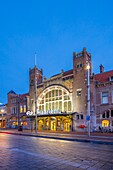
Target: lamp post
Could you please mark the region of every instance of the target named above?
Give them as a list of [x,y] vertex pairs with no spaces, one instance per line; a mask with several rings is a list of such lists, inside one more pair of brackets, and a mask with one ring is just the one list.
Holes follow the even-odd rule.
[[90,138],[90,66],[88,61],[87,66],[87,109],[88,123],[88,135]]
[[18,97],[18,103],[17,101],[18,109],[18,129],[20,125],[20,99]]
[[3,127],[3,117],[4,109],[1,110],[2,114],[2,129]]

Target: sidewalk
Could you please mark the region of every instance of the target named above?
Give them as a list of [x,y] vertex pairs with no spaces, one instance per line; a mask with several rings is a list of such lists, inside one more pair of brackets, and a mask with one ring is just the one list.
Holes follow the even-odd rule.
[[0,133],[10,134],[15,135],[19,135],[33,137],[44,138],[60,140],[75,141],[81,142],[85,142],[101,144],[106,144],[113,145],[113,133],[99,133],[95,132],[91,133],[90,137],[89,138],[87,133],[77,132],[61,132],[45,131],[38,131],[36,134],[35,131],[32,131],[32,132],[29,130],[18,131],[17,129],[0,129]]

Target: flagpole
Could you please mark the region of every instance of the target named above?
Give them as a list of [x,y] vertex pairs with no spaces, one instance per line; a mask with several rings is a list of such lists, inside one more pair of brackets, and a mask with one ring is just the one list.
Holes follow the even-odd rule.
[[37,82],[36,69],[36,52],[35,54],[35,121],[36,127],[35,131],[37,134]]

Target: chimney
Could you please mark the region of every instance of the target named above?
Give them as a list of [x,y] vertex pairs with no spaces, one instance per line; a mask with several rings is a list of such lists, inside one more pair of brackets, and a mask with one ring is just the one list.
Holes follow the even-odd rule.
[[103,73],[104,71],[104,67],[101,63],[100,68],[100,73]]

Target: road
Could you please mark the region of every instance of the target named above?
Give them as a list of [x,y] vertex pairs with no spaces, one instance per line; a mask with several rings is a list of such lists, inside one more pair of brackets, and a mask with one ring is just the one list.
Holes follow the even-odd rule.
[[0,134],[0,170],[54,170],[81,170],[85,169],[90,170],[108,170],[113,169],[113,145],[96,144],[92,143],[78,142],[66,141],[60,140],[48,139],[33,137],[24,136],[7,134]]

